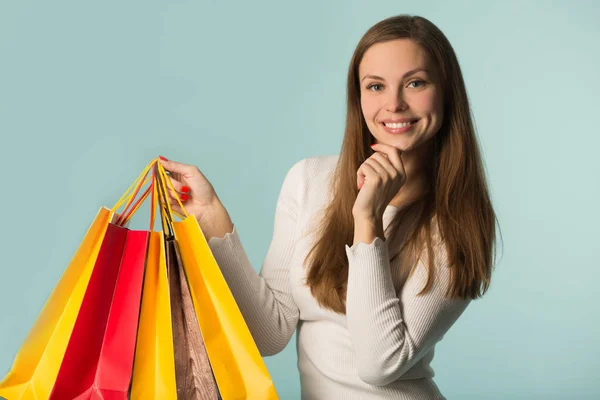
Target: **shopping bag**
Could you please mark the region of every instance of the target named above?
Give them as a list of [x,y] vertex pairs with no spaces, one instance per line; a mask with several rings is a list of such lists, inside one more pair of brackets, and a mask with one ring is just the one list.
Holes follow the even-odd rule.
[[50,398],[52,400],[105,398],[126,399],[130,383],[134,357],[145,261],[149,231],[134,231],[112,224],[108,228],[78,316]]
[[178,400],[177,394],[171,315],[171,305],[169,293],[165,251],[163,236],[162,232],[151,232],[149,242],[138,331],[130,400],[139,400],[157,399],[166,400]]
[[122,217],[115,212],[125,203],[130,203],[135,196],[135,190],[144,179],[151,167],[151,162],[112,209],[101,208],[68,266],[46,302],[30,332],[17,353],[10,371],[0,384],[0,396],[11,400],[22,399],[48,399],[54,385],[83,301],[98,256],[110,223],[114,223]]
[[[195,218],[187,216],[184,207],[175,195],[184,214],[182,222],[173,222],[172,227],[181,255],[184,272],[188,282],[191,296],[203,339],[220,394],[224,400],[235,399],[269,400],[278,398],[274,385],[262,358],[239,309],[211,252],[207,242]],[[160,179],[167,183],[170,191],[175,192],[163,166],[158,162],[157,168]],[[173,212],[167,203],[169,213]]]
[[0,396],[11,400],[24,399],[47,399],[52,389],[55,380],[72,331],[101,245],[108,225],[114,214],[110,209],[102,208],[97,214],[68,266],[41,311],[36,321],[15,357],[11,370],[0,384]]
[[175,364],[178,398],[186,399],[219,400],[218,391],[195,312],[181,260],[177,244],[173,237],[166,237],[167,266],[171,298]]

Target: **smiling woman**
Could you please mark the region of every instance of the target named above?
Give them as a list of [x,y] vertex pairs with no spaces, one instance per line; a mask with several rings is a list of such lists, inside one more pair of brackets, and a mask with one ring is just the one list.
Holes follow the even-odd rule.
[[347,114],[345,133],[340,155],[308,158],[298,161],[287,173],[277,202],[273,238],[259,275],[252,267],[233,223],[207,178],[194,166],[163,160],[177,190],[188,195],[186,210],[198,220],[262,355],[274,355],[283,349],[297,329],[297,349],[303,399],[445,399],[434,382],[431,364],[435,347],[473,299],[483,296],[490,283],[495,245],[495,214],[490,200],[463,79],[455,53],[444,34],[426,18],[402,15],[381,21],[369,29],[357,45],[348,71]]
[[[432,159],[433,142],[432,137],[439,132],[443,119],[443,96],[439,74],[430,57],[421,45],[410,39],[396,39],[375,44],[366,51],[359,65],[358,72],[360,83],[360,98],[363,117],[375,143],[383,143],[393,147],[401,152],[404,165],[417,165],[421,160],[420,171],[425,172],[425,164]],[[401,194],[391,202],[402,208]],[[415,183],[419,178],[413,175]]]

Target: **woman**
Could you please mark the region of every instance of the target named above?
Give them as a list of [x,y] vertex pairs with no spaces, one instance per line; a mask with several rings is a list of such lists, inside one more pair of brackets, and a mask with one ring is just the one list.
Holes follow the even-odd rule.
[[355,49],[348,75],[346,134],[339,155],[305,158],[291,167],[286,176],[277,202],[273,238],[259,276],[250,264],[234,226],[211,184],[196,167],[162,159],[188,212],[197,218],[262,355],[274,355],[284,348],[297,327],[297,349],[303,399],[444,399],[431,377],[435,375],[430,365],[436,344],[464,311],[470,301],[483,295],[489,286],[495,247],[495,219],[472,121],[465,86],[455,53],[444,34],[426,18],[402,15],[381,21],[368,30]]

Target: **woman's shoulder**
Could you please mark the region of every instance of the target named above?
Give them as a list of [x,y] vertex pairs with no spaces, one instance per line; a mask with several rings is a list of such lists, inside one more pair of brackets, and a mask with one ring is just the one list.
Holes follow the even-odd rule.
[[286,181],[294,182],[289,186],[301,186],[307,189],[314,186],[322,186],[323,184],[327,184],[335,169],[339,155],[313,156],[301,159],[295,162],[287,172]]
[[303,159],[311,166],[316,169],[321,170],[330,170],[334,169],[336,165],[339,158],[339,154],[335,154],[333,155],[314,156]]
[[326,155],[324,156],[313,156],[301,159],[295,162],[288,171],[284,180],[282,191],[285,197],[293,198],[298,208],[308,211],[322,208],[328,200],[330,196],[331,181],[338,159],[338,155]]
[[295,163],[294,167],[301,164],[307,173],[328,173],[334,170],[339,157],[338,153],[333,155],[313,156],[301,159]]

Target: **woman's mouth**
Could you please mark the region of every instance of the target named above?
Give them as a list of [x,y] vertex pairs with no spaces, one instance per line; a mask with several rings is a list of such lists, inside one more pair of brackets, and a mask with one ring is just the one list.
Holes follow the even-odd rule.
[[410,122],[394,123],[389,122],[387,123],[383,122],[379,123],[384,127],[385,131],[391,134],[400,134],[408,132],[419,120],[419,119]]

